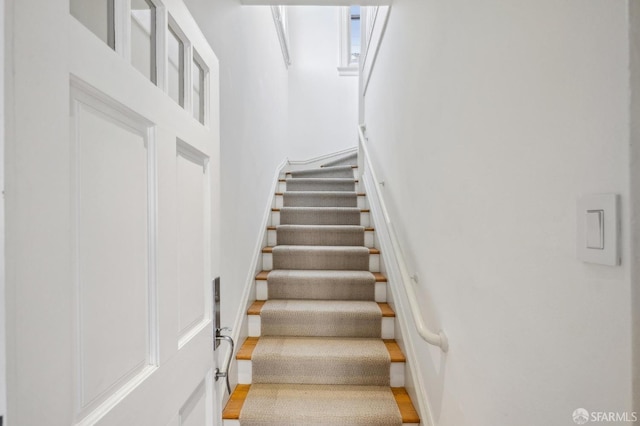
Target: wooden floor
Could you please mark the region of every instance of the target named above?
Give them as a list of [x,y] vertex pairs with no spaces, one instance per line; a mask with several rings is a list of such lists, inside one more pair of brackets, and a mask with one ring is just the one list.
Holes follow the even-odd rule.
[[[393,393],[395,399],[401,414],[403,423],[411,423],[415,424],[420,423],[420,419],[405,388],[390,388]],[[228,420],[238,420],[245,400],[249,391],[251,385],[237,385],[228,402],[223,412],[223,419]]]

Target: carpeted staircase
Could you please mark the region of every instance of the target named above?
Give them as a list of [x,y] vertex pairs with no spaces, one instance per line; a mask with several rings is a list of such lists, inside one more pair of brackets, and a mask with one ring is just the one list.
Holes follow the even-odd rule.
[[291,172],[281,183],[269,230],[269,246],[263,250],[263,271],[256,278],[257,299],[248,310],[249,336],[237,353],[239,382],[223,412],[224,426],[342,425],[365,426],[418,424],[420,420],[404,388],[404,356],[394,339],[395,315],[386,301],[386,279],[380,272],[379,251],[374,248],[374,230],[370,226],[365,196],[360,193],[354,174],[357,158],[354,153],[314,169]]

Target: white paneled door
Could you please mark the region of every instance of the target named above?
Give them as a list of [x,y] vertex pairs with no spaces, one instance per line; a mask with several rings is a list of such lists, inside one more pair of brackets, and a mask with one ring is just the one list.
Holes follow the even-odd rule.
[[14,426],[179,426],[210,426],[216,423],[213,344],[212,279],[219,274],[219,176],[218,61],[181,0],[12,0],[6,10],[6,213],[7,355],[8,425]]

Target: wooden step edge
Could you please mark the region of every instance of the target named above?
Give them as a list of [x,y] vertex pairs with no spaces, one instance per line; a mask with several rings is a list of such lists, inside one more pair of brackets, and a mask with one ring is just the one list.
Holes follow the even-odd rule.
[[391,362],[406,362],[406,358],[398,344],[395,339],[382,339],[389,353]]
[[[268,226],[267,229],[269,231],[277,231],[277,226]],[[376,230],[372,227],[365,227],[365,232],[373,232]],[[318,225],[321,226],[323,225]],[[338,226],[340,225],[335,225]]]
[[[360,212],[363,213],[370,213],[370,209],[361,209]],[[274,212],[280,212],[281,210],[281,208],[272,208],[271,211]],[[323,207],[318,207],[321,208]]]
[[238,384],[235,388],[230,397],[224,409],[222,414],[222,418],[226,420],[238,420],[239,416],[248,393],[251,385],[247,384]]
[[374,275],[376,283],[377,282],[386,282],[388,281],[386,276],[379,272],[372,272],[373,276]]
[[[246,339],[238,351],[236,357],[237,360],[246,360],[251,361],[253,352],[259,340],[259,337],[247,337]],[[383,342],[389,354],[391,362],[406,362],[406,358],[397,343],[394,339],[384,339]]]
[[[274,248],[274,246],[267,246],[262,249],[262,253],[272,253]],[[380,250],[376,248],[369,248],[369,253],[373,255],[374,254],[380,254]],[[331,246],[334,247],[342,247],[340,246]],[[352,247],[350,246],[343,246],[346,247]],[[305,246],[301,245],[299,246],[303,247]],[[325,247],[323,246],[318,246],[321,247]],[[325,246],[328,247],[330,246]]]
[[[268,275],[270,271],[261,271],[256,275],[255,279],[259,281],[265,281],[268,279]],[[373,272],[374,277],[376,282],[387,282],[387,278],[382,273],[378,272]]]
[[260,315],[261,311],[262,308],[266,301],[263,301],[255,300],[248,309],[247,312],[248,315]]
[[[366,193],[360,192],[356,194],[359,198],[360,197],[366,196]],[[284,192],[276,192],[275,195],[278,196],[283,196],[284,194]]]
[[259,337],[247,337],[241,347],[238,351],[236,357],[237,360],[251,360],[253,352],[259,340]]
[[[317,178],[314,177],[310,178],[307,179],[351,179],[349,178]],[[278,183],[279,182],[283,183],[282,182],[286,183],[287,181],[287,179],[278,179]],[[353,179],[354,183],[359,183],[359,180],[357,179]],[[303,178],[298,178],[301,179],[305,179]]]
[[388,303],[384,303],[378,302],[378,304],[382,313],[382,317],[395,317],[395,313],[391,307]]
[[393,394],[401,414],[403,423],[411,423],[420,424],[420,418],[413,404],[409,395],[404,387],[392,387],[391,390]]
[[[255,300],[250,306],[247,311],[247,315],[260,315],[262,308],[267,301],[263,301]],[[378,305],[381,311],[383,317],[395,317],[395,313],[388,303],[377,302]]]
[[268,275],[270,271],[261,271],[256,275],[255,279],[261,281],[266,281],[268,277]]
[[[247,384],[238,384],[232,393],[223,411],[222,416],[223,420],[238,420],[243,406],[249,392],[251,385]],[[420,420],[419,416],[405,388],[401,387],[392,387],[391,390],[402,417],[402,423],[420,424]]]

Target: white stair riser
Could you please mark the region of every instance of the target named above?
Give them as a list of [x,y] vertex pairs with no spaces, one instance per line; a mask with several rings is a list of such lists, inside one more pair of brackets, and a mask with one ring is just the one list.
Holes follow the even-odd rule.
[[[367,200],[366,202],[366,197],[360,194],[357,198],[357,207],[361,209],[367,209],[368,207]],[[284,206],[283,196],[281,195],[276,195],[275,198],[275,203],[274,208],[283,208]]]
[[[380,254],[370,254],[369,267],[369,272],[380,272]],[[273,270],[273,253],[262,253],[263,269],[265,271],[269,271]]]
[[373,231],[365,231],[364,239],[365,247],[372,248],[376,247],[375,244],[375,232]]
[[[405,362],[392,362],[390,366],[390,387],[404,387],[405,383]],[[252,384],[252,360],[237,360],[238,376],[238,384]]]
[[[375,248],[375,240],[374,231],[365,231],[364,240],[364,246],[368,248]],[[267,236],[268,246],[277,246],[277,230],[267,230]]]
[[[395,317],[383,317],[381,327],[381,339],[395,339]],[[248,315],[248,337],[260,337],[261,331],[261,320],[260,315]]]
[[[266,280],[255,280],[256,292],[256,300],[262,301],[264,300],[268,300],[268,285]],[[374,295],[374,300],[381,303],[387,301],[387,287],[386,282],[376,282],[375,285]]]
[[385,302],[387,302],[387,283],[385,282],[376,282],[375,285],[374,293],[374,297],[375,301],[380,303]]
[[[371,227],[371,223],[370,214],[369,212],[361,212],[360,219],[360,226],[369,227]],[[273,211],[271,214],[271,221],[270,225],[273,226],[279,226],[280,224],[280,212],[278,211]]]

